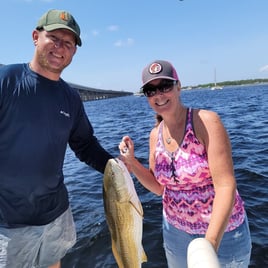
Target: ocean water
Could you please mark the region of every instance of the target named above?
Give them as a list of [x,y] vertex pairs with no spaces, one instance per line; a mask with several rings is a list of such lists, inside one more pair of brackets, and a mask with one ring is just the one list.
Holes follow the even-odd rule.
[[[268,122],[268,85],[260,85],[227,87],[222,90],[214,91],[206,89],[183,91],[181,97],[184,104],[195,108],[211,109],[219,113],[230,137],[238,189],[244,201],[248,216],[252,239],[252,254],[250,267],[263,268],[268,267]],[[62,262],[62,268],[110,268],[117,267],[111,249],[110,234],[105,219],[102,195],[102,175],[76,159],[72,151],[68,147],[64,168],[65,179],[69,192],[71,205],[77,230],[77,243],[64,258]],[[148,141],[149,133],[154,123],[154,113],[150,108],[145,97],[128,96],[118,98],[87,102],[84,103],[87,114],[95,130],[96,135],[103,146],[115,156],[119,156],[118,145],[123,135],[130,135],[135,142],[136,157],[146,166],[148,166]],[[134,182],[144,210],[143,245],[149,261],[143,264],[142,268],[163,268],[167,267],[162,242],[161,222],[162,218],[161,198],[149,192],[138,183],[135,177]]]

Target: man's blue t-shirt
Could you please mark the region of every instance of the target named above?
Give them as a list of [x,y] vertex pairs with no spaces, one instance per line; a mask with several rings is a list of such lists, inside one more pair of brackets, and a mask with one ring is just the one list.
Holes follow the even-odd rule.
[[39,75],[31,70],[27,64],[15,64],[0,67],[0,226],[15,227],[29,225],[41,225],[49,223],[65,211],[69,207],[68,194],[64,184],[63,165],[67,143],[79,159],[103,173],[107,160],[112,157],[98,142],[94,135],[92,127],[85,113],[79,94],[61,79],[57,81],[53,81]]

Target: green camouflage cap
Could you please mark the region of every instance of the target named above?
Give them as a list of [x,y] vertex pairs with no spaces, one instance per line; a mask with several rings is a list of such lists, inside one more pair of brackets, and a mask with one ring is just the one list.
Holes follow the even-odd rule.
[[39,20],[36,29],[42,29],[42,28],[47,31],[51,31],[59,29],[67,29],[71,31],[75,34],[76,40],[78,46],[81,46],[82,44],[80,37],[80,28],[79,26],[72,15],[68,12],[63,10],[58,10],[52,9],[54,10],[50,10],[43,15]]

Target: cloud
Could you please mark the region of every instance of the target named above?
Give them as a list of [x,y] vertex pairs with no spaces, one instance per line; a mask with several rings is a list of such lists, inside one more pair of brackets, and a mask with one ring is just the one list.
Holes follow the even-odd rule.
[[114,46],[119,47],[124,47],[133,45],[134,41],[134,39],[130,38],[125,39],[127,40],[119,40],[114,43]]
[[92,30],[92,35],[94,36],[98,36],[99,35],[99,31],[95,30]]
[[111,25],[107,27],[107,30],[112,32],[117,31],[118,31],[119,27],[116,25]]
[[122,47],[123,46],[123,42],[120,40],[119,40],[115,42],[114,45],[114,46],[118,47]]
[[262,67],[258,70],[261,72],[265,72],[268,71],[268,65],[266,65]]

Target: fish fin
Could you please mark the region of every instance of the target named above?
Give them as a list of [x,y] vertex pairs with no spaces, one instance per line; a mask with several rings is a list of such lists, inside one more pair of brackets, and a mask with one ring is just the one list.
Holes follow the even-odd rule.
[[134,207],[137,212],[143,217],[143,209],[140,201],[138,196],[136,192],[135,186],[133,180],[126,167],[122,160],[118,159],[120,158],[115,158],[115,160],[119,165],[121,167],[122,171],[125,175],[129,177],[129,186],[132,190],[132,196],[130,198],[130,202]]
[[142,263],[145,262],[149,261],[148,260],[147,256],[144,250],[143,249],[142,256]]
[[129,202],[131,203],[131,204],[135,209],[140,216],[143,217],[143,208],[141,203],[140,200],[134,197],[132,198],[131,198]]

